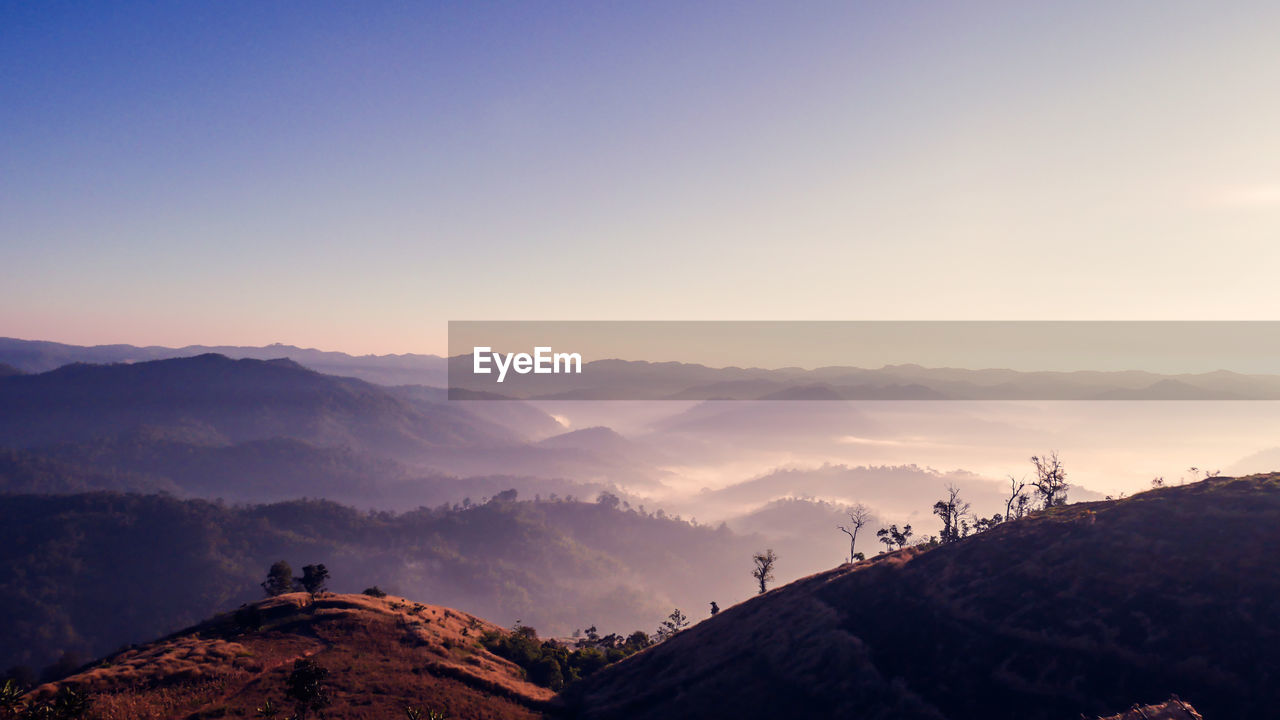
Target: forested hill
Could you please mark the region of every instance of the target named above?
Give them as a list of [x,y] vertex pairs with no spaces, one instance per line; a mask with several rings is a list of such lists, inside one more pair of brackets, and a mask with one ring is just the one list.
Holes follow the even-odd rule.
[[676,605],[695,615],[713,599],[729,603],[751,592],[747,570],[756,539],[608,503],[518,501],[510,491],[484,504],[426,509],[399,514],[364,512],[327,501],[295,501],[268,505],[234,506],[155,495],[100,493],[54,496],[0,495],[0,614],[6,626],[0,637],[0,668],[21,664],[39,669],[69,651],[83,660],[190,625],[214,613],[261,596],[260,583],[272,562],[325,563],[332,573],[334,591],[357,592],[372,585],[429,602],[462,608],[507,625],[519,618],[547,633],[563,634],[592,625],[612,631],[650,630]]

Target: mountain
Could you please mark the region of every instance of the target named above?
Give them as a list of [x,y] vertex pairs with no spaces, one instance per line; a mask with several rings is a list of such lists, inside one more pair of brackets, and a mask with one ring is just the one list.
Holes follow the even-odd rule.
[[[563,431],[563,426],[544,412],[523,402],[458,403],[446,400],[444,391],[418,386],[383,387],[356,379],[322,374],[288,360],[235,360],[211,354],[194,357],[111,365],[70,364],[45,373],[0,377],[0,448],[26,453],[26,463],[58,463],[68,468],[67,476],[46,486],[50,492],[93,489],[162,490],[189,496],[261,503],[301,496],[320,496],[366,506],[399,509],[459,500],[482,490],[459,487],[458,476],[507,477],[494,492],[511,487],[549,493],[592,495],[617,483],[655,486],[661,474],[634,454],[619,457],[608,447],[540,445],[536,441]],[[30,485],[32,477],[53,478],[47,471],[15,477],[16,469],[0,463],[0,491],[44,492],[44,487]],[[547,478],[540,489],[534,478]]]
[[478,641],[484,633],[505,634],[503,629],[470,614],[445,607],[411,602],[399,597],[325,593],[312,600],[306,593],[292,593],[247,605],[161,639],[120,651],[57,682],[37,689],[31,699],[51,696],[63,685],[90,696],[95,717],[139,720],[213,717],[242,718],[261,717],[257,710],[269,702],[287,715],[294,707],[284,693],[296,662],[310,662],[328,673],[323,681],[330,701],[323,715],[353,720],[405,717],[408,707],[421,711],[423,717],[455,717],[522,720],[540,717],[553,692],[528,682],[521,667],[486,650]]
[[1197,400],[1280,399],[1280,375],[1242,374],[1225,371],[1170,375],[1141,371],[1019,371],[1004,369],[927,368],[916,365],[887,365],[879,368],[825,367],[810,370],[792,367],[774,369],[707,366],[680,362],[652,362],[605,359],[584,361],[580,373],[507,374],[500,385],[495,374],[475,374],[470,354],[448,358],[450,390],[454,397],[470,399],[496,398],[546,400],[775,400],[808,401],[858,400],[864,401],[991,400]]
[[24,447],[89,441],[147,427],[186,428],[209,444],[225,444],[285,436],[324,446],[347,446],[409,460],[421,459],[431,446],[495,444],[515,441],[506,431],[448,404],[411,403],[375,385],[358,380],[321,374],[288,360],[233,360],[215,353],[187,358],[112,365],[71,364],[45,373],[0,378],[0,446]]
[[606,718],[795,717],[1057,719],[1120,713],[1137,701],[1158,702],[1176,692],[1210,718],[1268,717],[1280,700],[1280,614],[1273,611],[1280,592],[1280,474],[1237,479],[1221,478],[1143,493],[1124,500],[1078,504],[1053,509],[935,549],[911,548],[813,575],[732,607],[663,643],[587,678],[564,696],[565,715],[579,719]]
[[267,567],[280,559],[298,566],[322,561],[332,571],[334,590],[358,591],[373,585],[442,605],[461,607],[508,625],[519,618],[555,636],[593,625],[619,632],[651,628],[675,606],[691,612],[716,599],[726,604],[750,591],[749,564],[759,539],[617,505],[559,500],[518,501],[516,492],[506,491],[483,503],[440,507],[401,513],[364,511],[322,500],[236,506],[157,495],[94,493],[68,495],[0,495],[0,615],[6,622],[0,637],[0,669],[23,664],[39,669],[66,653],[93,657],[188,626],[218,611],[259,597]]
[[29,373],[41,373],[72,363],[103,364],[131,363],[193,356],[214,353],[237,359],[253,359],[264,360],[287,357],[311,369],[328,374],[355,377],[371,382],[386,385],[425,385],[443,387],[447,384],[447,370],[445,360],[439,356],[410,354],[353,356],[345,353],[303,348],[278,343],[262,347],[231,346],[141,347],[119,344],[87,347],[50,342],[0,338],[0,362]]

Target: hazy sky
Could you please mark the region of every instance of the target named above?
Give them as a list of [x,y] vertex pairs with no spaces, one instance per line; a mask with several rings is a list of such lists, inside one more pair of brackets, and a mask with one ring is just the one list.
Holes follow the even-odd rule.
[[215,2],[0,2],[0,335],[84,343],[263,344],[277,341],[357,352],[443,352],[448,319],[1277,319],[1280,220],[1280,3],[1122,2],[1085,3],[425,3]]

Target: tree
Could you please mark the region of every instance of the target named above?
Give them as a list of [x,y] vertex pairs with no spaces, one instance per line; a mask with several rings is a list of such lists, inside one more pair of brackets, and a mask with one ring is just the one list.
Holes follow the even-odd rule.
[[494,495],[490,502],[499,504],[504,503],[515,503],[518,497],[518,491],[515,489],[509,489],[500,492]]
[[753,556],[754,568],[751,573],[759,585],[759,594],[764,594],[767,590],[767,583],[773,580],[774,576],[772,571],[777,559],[775,552],[771,548],[762,553],[757,553]]
[[295,662],[286,685],[286,697],[295,701],[296,717],[300,720],[304,720],[309,712],[320,713],[331,702],[325,682],[329,673],[327,669],[307,659],[300,659]]
[[667,640],[690,625],[689,619],[676,607],[668,617],[661,622],[655,633],[655,642],[661,642]]
[[1010,494],[1006,501],[1006,510],[1003,516],[1003,520],[1019,519],[1025,515],[1028,498],[1024,491],[1027,485],[1025,479],[1016,479],[1011,473],[1008,477],[1010,485]]
[[1042,507],[1046,509],[1057,506],[1066,505],[1068,486],[1066,479],[1066,472],[1055,450],[1043,457],[1032,456],[1031,460],[1036,470],[1036,479],[1032,484],[1039,495],[1042,503]]
[[870,511],[864,504],[858,503],[848,509],[849,523],[851,530],[842,525],[837,528],[850,537],[850,563],[866,557],[858,558],[860,554],[856,552],[856,540],[858,532],[870,519]]
[[900,531],[895,523],[888,528],[882,528],[877,531],[877,536],[882,543],[884,543],[889,551],[900,549],[904,548],[913,534],[912,526],[908,523]]
[[329,575],[328,571],[324,564],[317,564],[304,566],[303,571],[303,576],[297,579],[297,583],[314,598],[318,594],[324,591]]
[[266,580],[261,585],[268,596],[275,597],[295,590],[295,582],[290,564],[283,560],[279,560],[270,567]]
[[946,544],[957,541],[967,535],[969,530],[968,523],[964,516],[968,514],[971,504],[962,500],[957,487],[952,484],[947,486],[948,497],[935,503],[933,507],[933,513],[943,521],[943,528],[939,538],[940,544]]
[[609,492],[605,491],[600,493],[597,499],[597,504],[607,509],[612,510],[617,509],[621,502],[618,496]]
[[715,601],[710,601],[710,615],[713,617],[719,613],[720,609],[718,605]]

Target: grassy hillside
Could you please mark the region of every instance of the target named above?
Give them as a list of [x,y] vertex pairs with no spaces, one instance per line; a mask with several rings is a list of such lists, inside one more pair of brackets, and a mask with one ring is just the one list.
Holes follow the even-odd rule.
[[1114,714],[1138,701],[1157,702],[1175,693],[1193,703],[1208,718],[1266,717],[1280,704],[1280,506],[1280,475],[1210,481],[1148,492],[1126,500],[1064,506],[934,550],[910,549],[814,575],[740,604],[654,648],[587,679],[564,698],[569,716],[580,718],[802,717],[1045,719]]
[[90,717],[99,720],[175,720],[181,718],[252,718],[269,701],[286,717],[294,710],[285,690],[296,661],[305,659],[328,672],[322,684],[330,701],[323,716],[350,720],[404,718],[409,708],[446,717],[486,720],[537,718],[553,692],[526,681],[522,670],[511,662],[487,651],[478,639],[484,634],[507,632],[470,614],[439,606],[418,604],[401,598],[324,594],[313,601],[304,593],[294,593],[267,600],[222,615],[161,640],[121,651],[55,684],[37,688],[30,699],[51,697],[59,685],[73,686],[92,699]]

